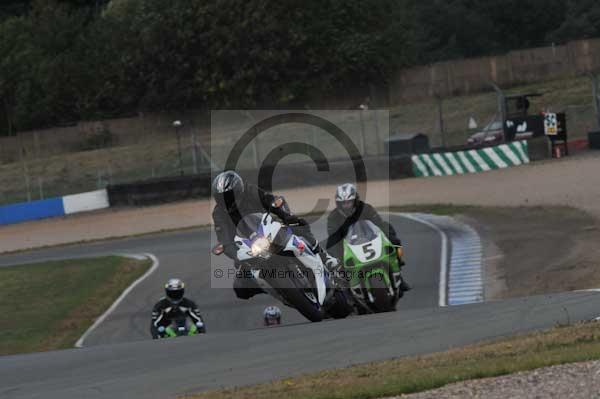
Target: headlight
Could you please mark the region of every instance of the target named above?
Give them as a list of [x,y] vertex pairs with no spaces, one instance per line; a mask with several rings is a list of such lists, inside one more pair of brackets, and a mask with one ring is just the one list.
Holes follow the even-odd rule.
[[252,256],[263,256],[268,254],[268,251],[270,246],[270,242],[267,238],[263,237],[258,237],[253,243],[251,247],[251,252]]

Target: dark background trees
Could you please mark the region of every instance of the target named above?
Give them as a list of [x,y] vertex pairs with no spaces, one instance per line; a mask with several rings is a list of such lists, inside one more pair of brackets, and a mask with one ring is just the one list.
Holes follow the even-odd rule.
[[600,35],[600,3],[594,0],[356,0],[301,2],[289,0],[83,0],[6,0],[0,7],[0,134],[10,134],[15,131],[62,124],[84,119],[106,118],[140,111],[191,108],[268,107],[298,104],[309,95],[325,94],[342,88],[384,83],[394,69],[426,62],[499,53],[510,50]]

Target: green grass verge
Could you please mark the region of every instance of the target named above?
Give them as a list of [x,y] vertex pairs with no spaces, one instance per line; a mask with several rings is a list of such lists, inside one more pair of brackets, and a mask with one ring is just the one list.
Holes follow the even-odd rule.
[[417,356],[338,369],[253,386],[213,391],[185,396],[190,399],[252,398],[321,399],[329,398],[342,399],[359,399],[378,398],[418,392],[433,389],[458,381],[497,376],[559,364],[591,360],[600,358],[600,329],[597,322],[564,327],[557,327],[547,331],[484,343],[424,356]]
[[56,261],[0,268],[0,292],[2,296],[0,303],[0,355],[52,350],[72,347],[77,340],[93,322],[95,318],[102,314],[126,288],[149,268],[151,262],[115,256],[96,258]]

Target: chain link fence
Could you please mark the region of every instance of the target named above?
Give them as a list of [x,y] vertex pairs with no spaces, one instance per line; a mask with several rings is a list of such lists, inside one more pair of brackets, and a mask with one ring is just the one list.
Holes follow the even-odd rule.
[[208,143],[203,143],[200,137],[191,128],[179,132],[179,143],[175,131],[160,135],[153,135],[140,142],[127,145],[109,144],[101,148],[70,152],[45,156],[24,143],[22,147],[16,149],[18,159],[0,165],[0,203],[4,204],[42,199],[100,189],[109,185],[177,175],[197,173],[210,170],[210,161],[206,150]]
[[[109,185],[163,177],[197,173],[223,168],[224,164],[210,159],[222,160],[242,133],[237,127],[247,116],[240,113],[238,121],[232,119],[228,125],[214,127],[211,135],[210,117],[207,113],[191,112],[181,116],[183,127],[173,127],[174,115],[147,116],[122,120],[83,124],[84,126],[55,129],[49,132],[25,132],[16,137],[0,138],[0,204],[16,203],[96,190]],[[498,107],[498,97],[494,91],[474,95],[422,101],[424,102],[396,105],[389,110],[389,130],[391,135],[402,133],[422,133],[428,135],[431,147],[464,145],[470,136],[501,119]],[[587,132],[598,128],[598,120],[593,98],[591,80],[586,77],[510,90],[509,94],[536,91],[542,91],[544,96],[532,98],[529,114],[545,111],[566,112],[568,129],[570,139],[586,137]],[[240,161],[239,168],[257,168],[267,154],[294,138],[335,154],[336,144],[331,136],[311,126],[291,124],[275,127],[250,144],[250,151],[245,151]],[[385,152],[383,129],[371,112],[348,111],[347,115],[341,112],[334,122],[350,136],[364,156],[384,156]],[[306,161],[308,157],[288,156],[282,162]]]

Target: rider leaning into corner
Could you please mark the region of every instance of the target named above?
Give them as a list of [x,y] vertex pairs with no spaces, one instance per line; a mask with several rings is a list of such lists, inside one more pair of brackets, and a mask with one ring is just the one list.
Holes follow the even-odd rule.
[[[350,227],[359,220],[366,220],[370,221],[378,227],[388,238],[393,245],[397,247],[397,255],[400,267],[405,264],[402,259],[403,251],[401,240],[397,236],[395,229],[390,224],[383,220],[376,210],[370,205],[361,200],[355,186],[350,183],[346,183],[337,187],[335,199],[336,203],[336,208],[332,211],[328,217],[327,223],[328,235],[327,248],[335,257],[343,259],[343,241]],[[403,291],[409,291],[411,287],[402,276],[401,283],[399,288]]]
[[199,333],[206,333],[205,325],[197,305],[190,299],[184,297],[185,287],[184,283],[179,279],[170,279],[165,286],[165,297],[162,298],[154,305],[152,313],[151,334],[154,340],[164,336],[166,328],[170,325],[172,321],[177,319],[182,316],[189,317],[195,323]]
[[[331,271],[338,266],[339,261],[328,254],[320,245],[311,232],[310,227],[306,221],[292,214],[284,199],[267,192],[252,184],[245,183],[235,171],[224,171],[215,177],[212,186],[212,194],[216,204],[212,215],[218,240],[223,246],[224,253],[234,261],[236,269],[240,267],[237,257],[237,247],[234,241],[236,233],[236,227],[243,217],[253,213],[262,213],[270,211],[288,225],[293,225],[292,229],[295,234],[303,238],[313,252],[319,254],[327,269]],[[234,291],[239,299],[248,299],[264,291],[250,278],[246,278],[237,273],[233,285]]]

